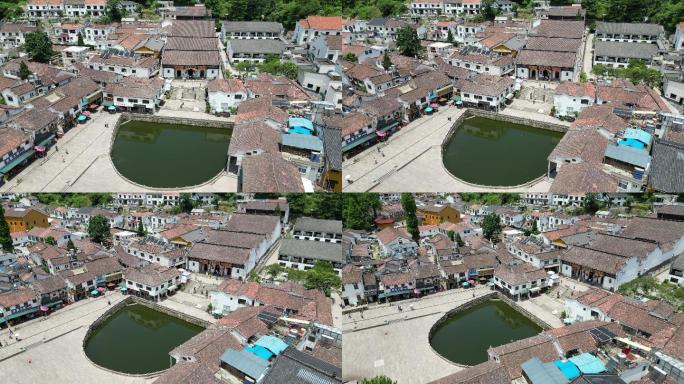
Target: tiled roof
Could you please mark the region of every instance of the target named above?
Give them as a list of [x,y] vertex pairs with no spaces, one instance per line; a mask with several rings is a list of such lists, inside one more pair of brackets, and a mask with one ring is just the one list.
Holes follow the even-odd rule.
[[218,39],[214,37],[209,38],[203,37],[182,37],[178,36],[176,37],[169,37],[165,46],[165,51],[179,50],[184,51],[214,51],[218,50]]
[[123,278],[138,283],[152,287],[156,287],[170,280],[180,276],[180,272],[175,268],[166,268],[156,264],[149,264],[140,268],[126,268],[123,272]]
[[208,82],[207,86],[207,90],[210,92],[240,93],[246,93],[246,89],[242,81],[238,79],[225,79],[217,78]]
[[525,49],[537,51],[571,52],[576,53],[580,48],[582,41],[578,39],[555,38],[545,37],[533,37],[535,36],[529,38],[525,45]]
[[574,68],[576,60],[576,54],[569,52],[537,51],[524,49],[517,55],[517,61],[519,65],[541,66],[545,66],[569,68]]
[[266,235],[271,235],[278,225],[280,219],[276,216],[244,214],[233,214],[225,227],[225,230],[234,232],[247,233]]
[[325,30],[342,30],[345,21],[346,20],[339,16],[319,16],[311,15],[299,21],[299,23],[302,27],[306,29]]
[[173,20],[171,30],[169,34],[170,37],[193,37],[198,38],[205,37],[212,37],[216,36],[215,24],[213,20]]
[[649,184],[658,191],[673,193],[684,190],[684,145],[679,144],[666,140],[656,139],[653,145],[651,168],[649,178]]
[[663,26],[658,24],[640,23],[618,23],[597,21],[596,23],[595,30],[597,34],[610,34],[643,35],[656,36],[664,32]]
[[275,129],[267,124],[262,122],[247,123],[239,124],[234,127],[228,151],[228,155],[235,155],[249,153],[257,150],[270,153],[277,154],[279,151],[280,133]]
[[596,41],[594,48],[595,56],[602,56],[633,59],[631,58],[649,60],[658,54],[658,48],[655,44],[647,43],[626,42]]
[[129,76],[131,77],[125,77],[117,82],[107,84],[104,91],[115,97],[129,97],[151,99],[155,99],[159,96],[164,85],[164,80],[158,77],[147,79],[140,78]]
[[583,21],[547,20],[542,20],[540,24],[534,32],[534,35],[548,37],[557,37],[577,39],[581,39],[584,33],[585,27]]
[[188,65],[201,66],[218,67],[221,63],[221,59],[218,50],[214,51],[165,51],[162,56],[162,66],[181,66]]
[[616,178],[603,171],[601,164],[584,162],[573,164],[565,164],[561,167],[552,184],[549,191],[553,193],[561,194],[594,192],[598,193],[615,192],[617,191],[618,182]]
[[299,171],[296,165],[286,161],[278,154],[263,153],[255,156],[249,156],[243,159],[242,166],[242,192],[304,192],[304,188]]

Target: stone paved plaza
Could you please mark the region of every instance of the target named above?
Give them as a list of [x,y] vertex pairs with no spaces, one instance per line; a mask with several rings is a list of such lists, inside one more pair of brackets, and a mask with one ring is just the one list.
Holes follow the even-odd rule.
[[[464,183],[455,178],[444,169],[442,162],[441,145],[454,121],[464,113],[464,109],[449,106],[430,116],[424,116],[404,127],[385,142],[372,147],[344,162],[343,171],[345,179],[343,188],[344,192],[361,192],[365,191],[382,192],[402,191],[407,192],[441,192],[445,191],[476,192],[491,191],[492,187],[482,187]],[[508,108],[501,113],[557,123],[557,119],[540,114]],[[543,179],[527,187],[524,191],[539,192],[549,191],[550,181]],[[521,192],[521,188],[497,188],[497,192]],[[348,175],[353,183],[346,181]],[[452,121],[447,120],[451,117]]]
[[[131,183],[119,176],[114,167],[109,155],[115,123],[120,115],[96,112],[86,124],[80,124],[65,134],[50,150],[46,158],[36,160],[6,184],[0,187],[0,192],[129,192],[133,191],[144,192],[144,188]],[[237,190],[237,180],[235,176],[224,173],[213,182],[197,188],[196,192],[228,192]],[[209,116],[203,113],[195,113],[189,116],[187,112],[168,112],[169,116],[199,117],[198,115]]]

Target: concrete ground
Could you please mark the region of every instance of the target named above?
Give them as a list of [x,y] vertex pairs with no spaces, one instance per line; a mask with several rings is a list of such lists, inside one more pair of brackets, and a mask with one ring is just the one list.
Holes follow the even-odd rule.
[[588,32],[585,44],[583,58],[583,68],[582,68],[587,75],[590,80],[596,77],[591,73],[593,66],[593,41],[594,35]]
[[[452,124],[448,119],[456,120],[465,110],[449,106],[430,116],[424,116],[404,127],[386,141],[370,148],[343,163],[344,183],[343,192],[361,192],[365,191],[384,192],[398,191],[413,192],[441,192],[445,191],[476,192],[492,191],[492,187],[481,187],[461,182],[446,171],[442,164],[441,144]],[[557,119],[550,116],[523,110],[517,110],[512,106],[500,112],[509,115],[536,119],[549,122],[560,123]],[[543,179],[525,188],[495,188],[500,192],[521,192],[525,191],[546,192],[550,186],[550,181]],[[352,184],[346,180],[347,176],[351,176]]]
[[[46,157],[35,161],[6,184],[0,187],[0,192],[117,192],[144,191],[144,189],[125,180],[117,174],[109,155],[114,127],[119,115],[100,112],[96,112],[86,124],[79,125],[68,132],[51,149]],[[237,180],[235,176],[224,173],[213,182],[197,188],[196,192],[228,192],[237,190]],[[187,113],[179,113],[187,118]],[[210,115],[202,114],[205,118]]]
[[205,113],[206,109],[206,94],[207,80],[186,80],[174,79],[171,84],[170,96],[165,102],[160,110],[184,111],[188,111]]
[[[430,328],[448,311],[461,304],[473,299],[473,292],[477,298],[491,292],[487,287],[480,287],[468,290],[457,289],[426,296],[422,298],[396,302],[391,306],[387,304],[373,305],[362,313],[354,313],[343,316],[343,380],[348,381],[379,375],[386,375],[401,384],[425,383],[459,371],[464,368],[446,360],[432,350],[428,338]],[[404,310],[398,310],[399,304]]]

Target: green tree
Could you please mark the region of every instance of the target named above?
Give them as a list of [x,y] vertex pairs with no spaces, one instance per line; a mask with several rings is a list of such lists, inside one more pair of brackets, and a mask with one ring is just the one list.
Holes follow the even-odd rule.
[[349,62],[356,63],[358,62],[358,58],[357,57],[354,53],[350,52],[347,52],[347,53],[343,55],[342,59]]
[[502,230],[501,220],[498,214],[494,213],[490,213],[484,218],[481,225],[483,232],[483,236],[487,239],[495,243],[498,241],[498,238]]
[[421,53],[423,48],[420,43],[420,39],[418,38],[417,31],[409,26],[407,26],[402,28],[398,31],[396,41],[396,45],[402,55],[413,57],[418,57]]
[[73,239],[69,239],[67,243],[67,250],[74,251],[76,250],[76,247],[72,240]]
[[414,241],[418,242],[420,238],[419,234],[418,223],[416,212],[416,205],[414,196],[410,193],[401,193],[400,198],[401,205],[404,212],[404,218],[408,232],[411,236]]
[[125,12],[123,8],[122,8],[120,4],[120,0],[107,0],[105,11],[108,18],[111,22],[120,22],[123,16],[125,16]]
[[456,233],[455,237],[455,241],[459,247],[463,247],[465,244],[465,243],[462,239],[460,235],[461,234]]
[[234,66],[232,67],[238,71],[247,73],[252,72],[254,71],[256,67],[254,63],[250,61],[243,61],[233,65]]
[[484,0],[481,2],[481,6],[480,15],[483,20],[488,20],[490,21],[495,19],[495,18],[499,13],[499,9],[493,6],[494,1],[492,0]]
[[57,245],[57,242],[53,236],[49,236],[44,240],[45,244],[52,245]]
[[305,288],[310,289],[317,289],[323,291],[328,297],[333,289],[341,287],[341,280],[333,268],[332,263],[325,261],[317,261],[314,266],[314,267],[306,271],[306,275],[304,283]]
[[0,248],[5,252],[12,252],[14,248],[13,247],[13,243],[10,232],[9,225],[5,218],[5,214],[4,209],[2,205],[0,205]]
[[77,44],[79,46],[85,46],[84,39],[83,40],[83,36],[79,31],[78,35]]
[[372,378],[366,378],[361,380],[359,384],[397,384],[397,382],[384,375],[379,375],[381,376],[376,376]]
[[137,235],[143,237],[146,235],[146,231],[145,231],[143,222],[141,219],[138,223],[136,231]]
[[20,64],[19,71],[19,76],[21,80],[25,80],[29,78],[29,77],[32,73],[29,69],[25,61],[22,60]]
[[595,193],[587,193],[584,200],[583,205],[583,209],[585,213],[590,214],[595,214],[600,208],[600,204]]
[[385,51],[383,55],[382,64],[382,65],[385,70],[389,70],[389,69],[392,65],[392,63],[387,51]]
[[588,81],[588,77],[586,72],[585,71],[581,71],[580,76],[580,82],[582,83],[586,83]]
[[111,236],[110,228],[108,220],[104,216],[100,215],[96,215],[90,219],[88,229],[88,233],[92,241],[96,243],[104,244],[108,242]]
[[455,41],[454,37],[452,33],[451,29],[449,29],[447,35],[446,42],[449,43],[453,44]]
[[179,204],[180,211],[184,213],[189,213],[193,210],[194,206],[193,202],[189,193],[182,193],[180,197]]
[[55,53],[52,49],[52,45],[47,34],[43,31],[29,32],[25,36],[24,51],[30,56],[33,61],[44,63],[48,63]]
[[266,266],[263,271],[265,273],[273,279],[277,278],[279,275],[285,271],[285,268],[278,264],[271,264],[267,266]]
[[373,212],[374,209],[379,209],[381,206],[378,195],[370,193],[345,193],[344,196],[344,203],[342,209],[342,215],[345,228],[360,230],[367,230],[371,229],[375,215]]

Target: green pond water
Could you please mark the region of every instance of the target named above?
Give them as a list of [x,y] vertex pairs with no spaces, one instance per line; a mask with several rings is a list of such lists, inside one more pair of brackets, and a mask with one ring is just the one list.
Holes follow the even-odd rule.
[[154,372],[170,368],[170,361],[169,352],[203,330],[203,328],[138,304],[126,306],[110,317],[97,328],[92,333],[85,346],[85,353],[93,362],[103,367],[116,371],[131,374],[140,374]]
[[441,324],[436,328],[431,338],[430,343],[434,350],[446,358],[456,363],[467,365],[474,365],[484,362],[488,359],[487,350],[490,346],[497,346],[536,335],[543,329],[504,302],[496,300],[491,300],[457,313]]
[[458,178],[471,183],[493,186],[513,186],[525,183],[545,174],[547,170],[547,157],[562,138],[563,133],[479,117],[473,117],[464,121],[454,134],[445,147],[443,153],[443,164],[449,172]]
[[146,122],[132,120],[121,125],[117,133],[111,152],[113,164],[122,175],[132,181],[149,187],[166,188],[174,188],[198,185],[211,179],[219,173],[226,165],[228,147],[232,131],[228,129]]

